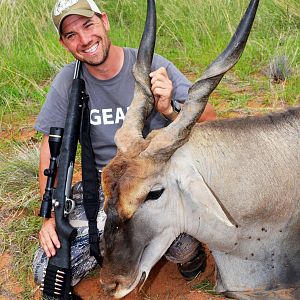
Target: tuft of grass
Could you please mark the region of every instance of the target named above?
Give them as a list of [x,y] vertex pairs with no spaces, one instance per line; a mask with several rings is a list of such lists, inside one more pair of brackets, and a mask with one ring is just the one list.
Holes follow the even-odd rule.
[[213,285],[212,284],[209,280],[206,279],[197,284],[192,287],[193,290],[200,290],[207,293],[214,295],[219,295],[215,290]]
[[11,155],[4,154],[0,153],[0,208],[20,210],[21,209],[33,209],[32,205],[39,196],[33,191],[37,190],[37,183],[39,156],[39,149],[34,145],[22,144],[20,145],[15,145]]
[[33,257],[38,245],[38,241],[36,233],[40,229],[41,225],[41,220],[37,216],[31,215],[25,215],[18,219],[17,219],[10,223],[8,229],[10,233],[10,243],[9,252],[12,256],[13,263],[15,267],[13,274],[18,280],[23,289],[24,293],[31,293],[31,287],[29,284],[29,278],[32,278],[32,265]]
[[38,170],[39,154],[37,147],[33,144],[24,143],[13,145],[10,153],[0,154],[0,211],[1,223],[0,227],[1,255],[5,250],[10,254],[14,266],[13,273],[22,287],[22,299],[32,299],[33,291],[29,282],[32,274],[31,264],[33,259],[33,255],[38,246],[37,233],[41,226],[41,220],[35,215],[35,211],[39,204],[39,197],[37,177]]
[[268,75],[270,79],[273,83],[281,83],[287,80],[287,79],[291,74],[290,65],[286,56],[275,56],[272,60],[269,65]]

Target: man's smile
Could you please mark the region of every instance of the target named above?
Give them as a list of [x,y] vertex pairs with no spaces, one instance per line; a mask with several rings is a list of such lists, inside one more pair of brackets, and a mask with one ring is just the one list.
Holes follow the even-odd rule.
[[91,53],[89,54],[96,52],[98,48],[99,44],[99,42],[98,42],[92,46],[91,47],[87,49],[82,51],[82,52],[87,53]]

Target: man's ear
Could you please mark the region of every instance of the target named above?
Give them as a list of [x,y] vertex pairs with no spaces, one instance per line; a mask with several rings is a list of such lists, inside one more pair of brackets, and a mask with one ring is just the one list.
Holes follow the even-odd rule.
[[107,14],[105,12],[101,12],[101,18],[104,26],[106,30],[107,31],[111,30],[110,29],[110,26]]
[[61,37],[59,39],[60,44],[69,52],[69,50],[67,46],[65,44]]

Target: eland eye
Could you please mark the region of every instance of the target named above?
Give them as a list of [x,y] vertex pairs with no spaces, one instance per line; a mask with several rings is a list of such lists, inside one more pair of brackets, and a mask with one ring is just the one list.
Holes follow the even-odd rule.
[[164,191],[164,188],[163,188],[159,190],[150,191],[147,196],[145,200],[145,201],[150,200],[156,200],[161,196]]

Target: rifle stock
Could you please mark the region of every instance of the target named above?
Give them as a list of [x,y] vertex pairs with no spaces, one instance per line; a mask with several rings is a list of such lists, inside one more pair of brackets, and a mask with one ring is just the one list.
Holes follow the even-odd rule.
[[79,139],[82,111],[83,100],[85,96],[85,85],[84,80],[78,78],[80,73],[81,63],[77,60],[70,95],[68,109],[60,153],[57,176],[57,186],[53,194],[53,200],[55,216],[56,229],[61,245],[60,249],[56,249],[56,255],[50,258],[41,287],[44,298],[51,297],[58,299],[72,299],[71,282],[70,257],[70,250],[71,242],[76,236],[77,231],[69,224],[68,215],[72,210],[74,206],[74,202],[71,198],[71,192],[73,172],[77,147]]

